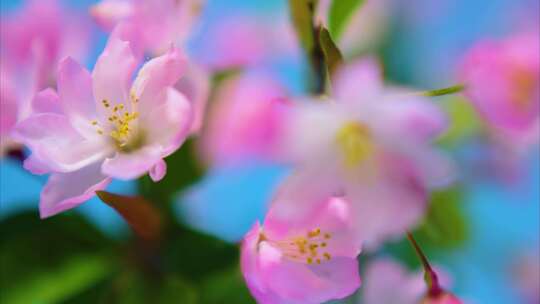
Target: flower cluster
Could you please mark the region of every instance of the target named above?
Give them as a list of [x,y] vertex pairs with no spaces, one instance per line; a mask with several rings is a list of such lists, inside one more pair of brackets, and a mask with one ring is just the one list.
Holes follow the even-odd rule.
[[[112,179],[133,180],[148,174],[157,183],[168,173],[165,158],[176,152],[190,136],[196,140],[199,158],[212,166],[237,163],[251,159],[259,159],[291,169],[274,193],[262,224],[256,221],[241,243],[240,268],[253,297],[260,303],[320,303],[352,295],[360,286],[359,253],[376,251],[388,241],[400,238],[423,222],[432,192],[450,186],[458,177],[456,165],[436,142],[452,123],[443,108],[427,93],[385,82],[382,65],[375,57],[365,56],[343,61],[337,45],[357,45],[349,32],[347,41],[333,44],[340,62],[334,70],[328,55],[332,48],[312,41],[312,48],[319,48],[324,70],[314,77],[322,81],[324,91],[295,93],[262,69],[242,69],[258,64],[270,53],[298,55],[300,47],[286,18],[277,18],[276,26],[254,22],[227,21],[204,46],[202,55],[187,52],[189,37],[199,34],[198,22],[204,10],[204,0],[101,0],[88,13],[110,36],[91,73],[79,63],[86,57],[87,24],[81,25],[55,1],[32,0],[20,15],[2,21],[1,143],[2,152],[22,144],[31,152],[22,165],[33,174],[50,174],[41,194],[39,208],[42,219],[79,206],[107,187]],[[458,77],[464,83],[465,93],[496,136],[509,137],[524,149],[538,142],[540,98],[538,33],[525,33],[500,41],[479,42],[464,58]],[[462,303],[432,280],[426,285],[418,274],[409,274],[398,264],[388,260],[372,261],[365,276],[362,303]],[[317,40],[327,25],[330,1],[323,1],[309,22]],[[209,61],[205,52],[221,52]],[[370,9],[381,10],[372,3]]]

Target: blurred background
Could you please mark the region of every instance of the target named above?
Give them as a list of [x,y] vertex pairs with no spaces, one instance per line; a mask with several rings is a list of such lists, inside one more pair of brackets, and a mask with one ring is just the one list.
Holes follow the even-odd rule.
[[[288,169],[276,166],[255,157],[245,156],[239,161],[217,162],[201,156],[201,138],[191,140],[167,160],[169,172],[164,180],[155,184],[145,177],[133,182],[114,182],[108,191],[128,195],[141,195],[153,202],[162,213],[166,227],[159,245],[146,245],[136,238],[116,212],[96,198],[71,211],[43,220],[39,220],[38,199],[47,177],[31,175],[23,169],[17,157],[7,156],[0,159],[0,300],[4,303],[173,303],[253,303],[238,269],[238,242],[256,220],[263,218],[269,198]],[[460,178],[452,188],[432,196],[432,204],[424,222],[415,232],[419,241],[434,263],[443,267],[452,279],[452,290],[469,303],[527,303],[529,293],[538,293],[538,278],[540,270],[540,162],[537,146],[509,165],[492,155],[492,148],[483,136],[481,120],[461,95],[435,98],[452,116],[452,126],[438,144],[450,151],[460,166]],[[368,54],[377,56],[383,62],[387,81],[426,90],[449,86],[456,83],[456,68],[465,51],[480,39],[505,37],[529,26],[538,26],[540,6],[538,0],[366,0],[357,19],[353,17],[339,44],[348,59]],[[228,73],[241,65],[241,77],[268,77],[291,96],[306,93],[306,63],[290,31],[287,2],[283,0],[222,1],[208,0],[201,17],[186,46],[191,58],[216,72],[211,81],[214,91],[228,81]],[[419,267],[413,252],[404,240],[387,244],[380,252],[359,256],[363,265],[376,255],[393,255],[414,269]],[[88,40],[92,52],[85,62],[90,70],[105,44],[108,35],[90,20],[92,30]],[[62,1],[67,11],[84,17],[95,0]],[[1,18],[12,16],[23,8],[25,1],[1,0]],[[361,289],[343,303],[361,303]],[[210,111],[218,98],[221,94],[211,94]],[[226,60],[237,55],[233,69]],[[253,26],[253,33],[241,29]],[[257,55],[241,57],[242,52]]]

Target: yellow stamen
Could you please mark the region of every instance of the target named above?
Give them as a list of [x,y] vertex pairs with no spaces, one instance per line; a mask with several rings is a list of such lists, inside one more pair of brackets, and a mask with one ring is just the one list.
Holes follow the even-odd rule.
[[342,153],[343,153],[345,166],[351,168],[355,167],[372,155],[374,148],[370,130],[366,125],[356,122],[351,122],[346,124],[337,132],[336,139],[337,143],[341,149]]

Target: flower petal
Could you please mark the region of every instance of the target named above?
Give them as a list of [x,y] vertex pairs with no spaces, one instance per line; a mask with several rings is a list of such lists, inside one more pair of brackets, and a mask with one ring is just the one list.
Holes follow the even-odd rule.
[[107,30],[112,30],[121,20],[125,19],[133,14],[134,10],[134,3],[130,1],[106,0],[102,0],[97,4],[93,5],[90,9],[90,13],[92,17],[96,20],[98,24]]
[[49,88],[36,94],[32,101],[32,113],[51,113],[62,114],[62,110],[58,95],[53,89]]
[[83,134],[90,137],[96,136],[96,131],[90,122],[97,118],[97,111],[92,90],[92,79],[90,73],[71,58],[69,57],[60,62],[58,76],[58,93],[60,97],[60,103],[65,114],[69,119],[74,127]]
[[94,98],[97,103],[98,109],[105,118],[109,114],[101,104],[104,99],[112,105],[129,102],[128,90],[134,68],[137,62],[131,50],[129,42],[120,40],[115,36],[111,36],[105,49],[98,59],[95,66],[92,74],[93,92]]
[[107,175],[118,179],[129,180],[137,178],[145,174],[161,161],[162,157],[162,153],[161,149],[154,147],[146,147],[130,153],[117,153],[113,158],[109,158],[104,161],[102,167],[103,173]]
[[185,71],[187,63],[185,56],[176,48],[171,48],[167,53],[151,60],[144,65],[139,72],[133,84],[131,92],[138,101],[137,106],[141,113],[149,112],[153,109],[160,106],[166,100],[167,94],[167,89],[175,84]]
[[352,105],[361,105],[365,102],[370,102],[381,93],[383,87],[381,70],[378,62],[373,58],[359,60],[348,65],[341,69],[336,76],[334,95],[340,102],[350,103]]
[[177,82],[174,87],[180,92],[186,96],[186,97],[191,103],[194,110],[194,120],[190,132],[195,134],[199,132],[202,126],[210,91],[210,78],[209,73],[199,66],[194,64],[190,64],[187,69],[186,75]]
[[40,203],[40,214],[41,218],[45,218],[75,207],[95,196],[95,191],[102,190],[110,183],[111,179],[102,174],[100,169],[99,162],[80,169],[76,171],[68,173],[55,173],[51,175],[41,194]]
[[99,160],[103,159],[110,151],[105,142],[101,141],[84,139],[76,130],[74,130],[66,116],[52,113],[44,113],[34,115],[19,123],[16,127],[13,133],[13,137],[17,140],[27,145],[38,158],[50,167],[59,172],[67,172],[77,170]]
[[162,159],[157,163],[150,169],[149,174],[151,178],[154,182],[158,182],[159,181],[166,175],[167,170],[167,166],[166,162]]
[[190,102],[180,93],[174,89],[170,88],[166,91],[166,101],[158,107],[154,108],[151,112],[145,115],[140,118],[140,128],[144,131],[148,141],[148,145],[159,147],[162,151],[164,157],[176,151],[183,143],[189,134],[193,117],[193,111]]
[[279,250],[271,246],[266,242],[259,243],[259,258],[258,263],[262,278],[270,290],[292,303],[321,303],[333,299],[342,298],[354,292],[360,286],[360,280],[358,272],[358,262],[353,258],[345,258],[341,257],[319,265],[308,265],[290,261],[283,258]]

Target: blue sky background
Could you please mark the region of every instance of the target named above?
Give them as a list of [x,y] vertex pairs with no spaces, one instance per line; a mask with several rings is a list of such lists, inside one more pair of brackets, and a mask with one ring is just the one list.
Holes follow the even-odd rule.
[[[464,185],[466,190],[465,211],[470,220],[471,234],[470,239],[464,248],[446,253],[436,262],[443,264],[454,277],[456,293],[470,299],[472,303],[506,304],[520,302],[508,276],[508,272],[516,253],[523,249],[539,250],[540,208],[540,165],[538,154],[534,154],[522,164],[526,178],[518,185],[510,186],[501,184],[498,180],[469,181]],[[452,80],[452,69],[458,56],[478,38],[486,36],[496,37],[512,31],[514,25],[510,13],[521,9],[538,10],[538,1],[524,0],[437,0],[395,0],[402,6],[412,6],[422,16],[429,16],[420,20],[397,15],[395,19],[401,30],[391,43],[389,69],[396,72],[393,78],[422,87],[442,87]],[[250,163],[242,167],[215,168],[200,184],[190,189],[187,196],[178,198],[177,214],[184,219],[189,213],[188,222],[195,227],[229,241],[237,241],[250,226],[254,219],[259,218],[264,214],[265,205],[279,179],[286,171],[282,168]],[[27,208],[36,212],[39,193],[46,178],[33,176],[23,171],[15,161],[3,159],[0,164],[0,220]],[[225,14],[244,12],[262,14],[270,10],[286,9],[286,0],[230,1],[208,0],[209,7],[205,12],[203,26],[210,26]],[[108,234],[119,237],[126,233],[126,226],[117,215],[96,199],[89,202],[76,209]],[[266,67],[288,81],[293,91],[301,91],[299,69],[295,62],[284,59],[269,63]],[[135,192],[134,182],[116,182],[109,188],[113,192],[128,194]],[[88,66],[92,66],[106,39],[104,33],[97,31],[98,42]],[[21,1],[9,1],[1,0],[2,14],[14,10]],[[94,1],[66,1],[82,10]],[[197,42],[193,41],[191,52],[195,54]]]

